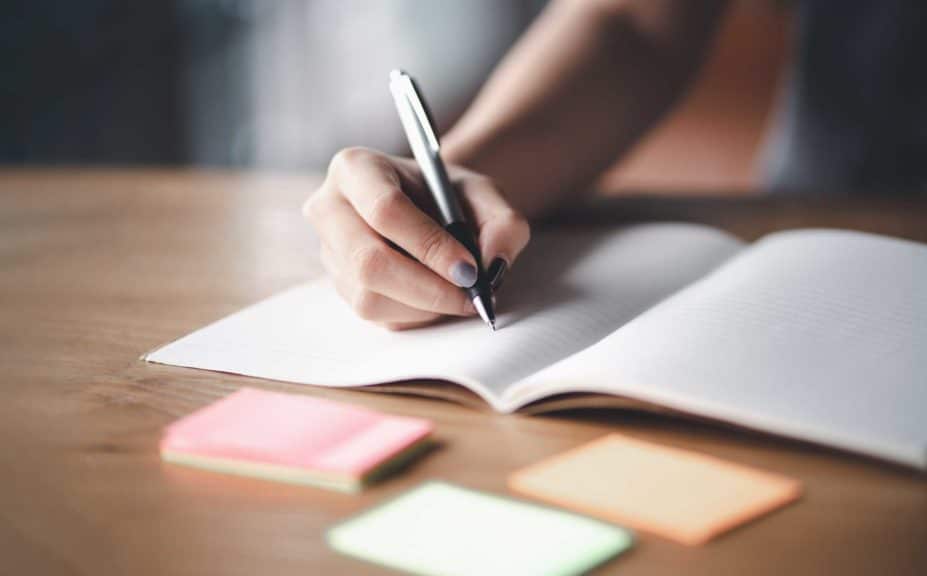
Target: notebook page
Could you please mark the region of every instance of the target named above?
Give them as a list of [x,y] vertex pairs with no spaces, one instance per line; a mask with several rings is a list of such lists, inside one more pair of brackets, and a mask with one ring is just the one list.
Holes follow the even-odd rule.
[[465,319],[407,332],[391,332],[357,318],[325,281],[297,287],[237,313],[147,355],[149,361],[302,383],[333,386],[354,386],[417,378],[445,379],[464,384],[496,406],[506,386],[596,342],[655,303],[710,271],[739,250],[740,242],[719,230],[688,224],[651,224],[612,230],[559,231],[537,234],[506,280],[497,305],[499,330],[493,334],[479,319]]
[[927,245],[852,232],[819,230],[777,233],[762,240],[714,272],[628,324],[593,347],[537,374],[512,390],[526,398],[579,387],[620,394],[752,427],[927,468]]

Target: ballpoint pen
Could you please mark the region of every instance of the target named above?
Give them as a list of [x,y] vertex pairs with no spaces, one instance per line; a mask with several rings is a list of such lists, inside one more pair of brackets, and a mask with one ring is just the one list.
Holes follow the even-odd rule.
[[479,249],[461,206],[456,190],[450,181],[440,154],[440,144],[434,131],[427,107],[411,76],[399,70],[393,70],[390,74],[390,89],[412,152],[438,208],[442,225],[456,239],[465,246],[475,259],[478,274],[476,283],[465,290],[482,319],[495,331],[496,327],[490,286],[482,265]]

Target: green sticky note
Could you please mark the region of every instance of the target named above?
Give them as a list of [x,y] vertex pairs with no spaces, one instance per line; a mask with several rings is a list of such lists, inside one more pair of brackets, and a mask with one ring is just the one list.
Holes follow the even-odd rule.
[[570,575],[583,573],[608,560],[631,546],[633,538],[629,532],[613,525],[575,514],[463,488],[440,482],[431,482],[420,486],[382,505],[365,512],[331,529],[326,536],[330,545],[340,552],[389,567],[425,575]]

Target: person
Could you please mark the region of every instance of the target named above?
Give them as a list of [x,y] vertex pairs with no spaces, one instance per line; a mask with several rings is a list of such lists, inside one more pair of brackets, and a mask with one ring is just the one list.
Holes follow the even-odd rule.
[[[684,92],[703,60],[728,0],[554,0],[501,62],[462,119],[443,137],[443,156],[478,229],[480,250],[493,285],[497,287],[530,240],[529,221],[579,197],[609,165],[650,129]],[[926,4],[918,0],[842,1],[808,0],[797,2],[797,54],[769,155],[768,179],[773,190],[871,190],[878,186],[921,189],[927,180],[924,157],[927,141],[926,89],[923,61],[927,43],[918,26],[927,20]],[[475,263],[469,253],[433,220],[426,187],[413,161],[362,148],[347,148],[333,156],[324,184],[306,201],[303,211],[321,239],[321,260],[341,294],[361,317],[397,330],[424,325],[447,315],[473,315],[472,307],[461,289],[476,281]]]

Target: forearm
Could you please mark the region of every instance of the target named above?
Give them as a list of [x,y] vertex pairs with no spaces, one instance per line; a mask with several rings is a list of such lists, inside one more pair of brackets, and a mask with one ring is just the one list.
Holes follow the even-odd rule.
[[665,113],[687,85],[702,60],[726,0],[557,0],[549,7],[502,62],[467,113],[443,139],[446,159],[490,176],[499,183],[512,204],[533,217],[547,210],[570,194],[585,191],[605,168],[627,149]]

